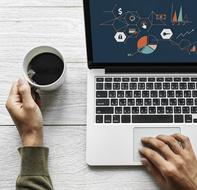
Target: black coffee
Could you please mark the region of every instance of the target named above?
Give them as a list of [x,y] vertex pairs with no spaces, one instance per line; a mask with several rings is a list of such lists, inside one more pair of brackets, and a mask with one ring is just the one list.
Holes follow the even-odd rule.
[[48,85],[58,80],[62,74],[64,69],[64,64],[61,58],[54,54],[50,53],[42,53],[33,58],[30,63],[28,67],[28,75],[31,79],[34,82],[39,85]]

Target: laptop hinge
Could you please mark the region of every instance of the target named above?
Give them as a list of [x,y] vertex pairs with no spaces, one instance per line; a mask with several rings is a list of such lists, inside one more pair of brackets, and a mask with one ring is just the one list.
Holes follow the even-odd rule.
[[179,67],[173,66],[160,66],[156,67],[146,66],[135,66],[129,67],[125,66],[121,67],[116,67],[112,66],[114,67],[106,67],[105,69],[105,73],[111,74],[118,73],[197,73],[197,67],[195,66],[189,66],[191,67],[183,66],[177,66]]

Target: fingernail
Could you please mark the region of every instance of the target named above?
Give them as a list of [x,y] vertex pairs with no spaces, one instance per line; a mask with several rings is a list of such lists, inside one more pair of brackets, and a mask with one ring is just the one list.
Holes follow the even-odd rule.
[[146,158],[142,158],[141,161],[142,164],[145,165],[147,164],[147,159]]

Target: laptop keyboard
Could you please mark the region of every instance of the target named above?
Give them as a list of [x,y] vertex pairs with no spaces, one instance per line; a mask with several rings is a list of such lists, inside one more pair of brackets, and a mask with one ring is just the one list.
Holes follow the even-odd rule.
[[139,78],[123,77],[96,77],[96,118],[95,122],[98,123],[197,123],[197,78],[186,77],[182,78],[158,77],[143,77]]

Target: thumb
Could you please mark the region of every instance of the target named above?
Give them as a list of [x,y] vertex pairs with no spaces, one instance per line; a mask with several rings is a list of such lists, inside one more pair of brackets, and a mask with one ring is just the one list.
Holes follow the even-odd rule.
[[31,95],[31,89],[28,83],[23,79],[19,79],[18,82],[18,90],[21,97],[22,103],[25,106],[23,107],[28,107],[34,105],[35,102],[34,101]]

